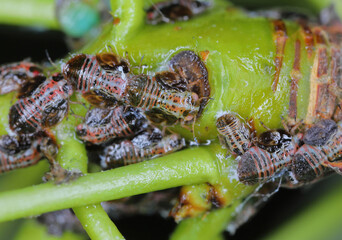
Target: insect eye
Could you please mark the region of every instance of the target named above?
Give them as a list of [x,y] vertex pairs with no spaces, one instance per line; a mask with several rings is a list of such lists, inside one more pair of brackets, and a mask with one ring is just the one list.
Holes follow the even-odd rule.
[[65,83],[62,87],[63,91],[66,93],[72,93],[72,87],[70,85],[66,84]]
[[189,115],[190,111],[191,110],[185,110],[183,113],[183,117],[185,117]]
[[64,79],[63,75],[60,73],[54,75],[53,74],[52,79],[57,82]]

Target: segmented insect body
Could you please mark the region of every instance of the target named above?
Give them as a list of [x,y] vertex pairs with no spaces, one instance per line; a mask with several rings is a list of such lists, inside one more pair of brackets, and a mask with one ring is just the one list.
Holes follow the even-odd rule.
[[254,184],[260,182],[264,182],[273,177],[280,171],[286,167],[290,164],[295,153],[297,149],[297,145],[298,140],[296,138],[292,138],[291,135],[283,130],[276,130],[280,133],[275,135],[273,130],[265,133],[270,136],[278,136],[271,141],[275,142],[270,147],[270,138],[266,141],[264,147],[261,141],[268,138],[264,137],[260,138],[259,141],[258,146],[253,146],[244,154],[241,157],[238,164],[238,176],[240,181],[247,185]]
[[329,168],[323,166],[321,161],[326,159],[326,155],[318,148],[310,145],[305,144],[300,148],[299,148],[295,155],[291,165],[291,170],[289,176],[290,182],[288,179],[283,185],[287,187],[297,187],[301,186],[305,184],[312,183],[334,172]]
[[249,129],[242,123],[238,117],[233,114],[229,113],[223,115],[217,119],[216,125],[219,133],[219,137],[221,144],[225,146],[233,153],[237,155],[241,155],[245,153],[251,146],[250,136],[251,136]]
[[162,2],[155,4],[147,10],[147,22],[150,24],[157,24],[163,22],[179,21],[183,20],[187,20],[193,16],[201,13],[205,11],[209,7],[208,3],[203,1],[185,0],[174,0],[172,1],[168,1]]
[[63,68],[63,73],[68,81],[72,84],[74,90],[81,92],[86,99],[92,104],[103,107],[112,106],[118,101],[122,101],[126,93],[127,81],[127,74],[129,71],[129,66],[126,61],[111,53],[101,53],[94,56],[92,55],[87,55],[83,54],[77,55],[68,61]]
[[174,81],[169,82],[163,81],[163,84],[168,85],[173,88],[182,89],[192,92],[196,93],[198,95],[200,108],[197,114],[198,119],[201,115],[204,108],[209,100],[211,91],[208,78],[208,72],[206,67],[204,63],[198,55],[192,51],[188,50],[186,51],[182,51],[178,53],[171,58],[169,62],[169,66],[170,70],[178,75],[180,80],[178,81]]
[[323,120],[318,123],[308,130],[307,134],[305,134],[304,139],[305,144],[296,152],[292,164],[290,177],[293,179],[288,183],[288,187],[296,187],[316,181],[325,176],[335,171],[342,175],[342,122],[338,125],[331,120]]
[[24,135],[14,136],[5,135],[0,137],[0,173],[6,172],[12,170],[20,168],[24,168],[28,166],[36,164],[40,160],[45,157],[54,157],[57,153],[58,149],[55,141],[50,138],[45,136],[41,136],[37,135],[33,137],[31,136],[29,137]]
[[[169,123],[174,123],[178,119],[183,119],[186,121],[190,121],[194,119],[199,110],[198,96],[196,93],[187,91],[182,92],[163,88],[153,77],[152,79],[146,75],[139,75],[132,78],[129,83],[128,98],[130,104],[135,107],[145,110],[147,115],[153,116],[150,120],[154,122],[159,123],[165,120]],[[162,116],[158,119],[158,114]]]
[[151,137],[150,133],[144,134],[138,136],[131,141],[127,140],[122,141],[118,144],[114,144],[109,146],[105,148],[102,155],[100,156],[101,160],[101,165],[103,169],[113,168],[136,163],[141,162],[145,160],[154,158],[162,156],[179,150],[185,147],[185,140],[177,134],[172,134],[161,138],[158,134],[157,139],[152,139],[155,137]]
[[323,161],[323,165],[328,166],[332,168],[336,171],[341,174],[342,172],[342,144],[342,122],[341,120],[338,124],[338,128],[335,134],[322,146],[321,145],[322,150],[325,154],[326,155],[329,162],[325,161],[324,163]]
[[134,108],[130,106],[120,106],[113,109],[106,109],[96,108],[89,111],[86,116],[86,122],[77,126],[76,131],[78,137],[83,140],[95,144],[100,144],[107,141],[111,139],[123,137],[131,137],[144,130],[148,127],[148,123],[146,118],[142,112],[138,109]]
[[9,124],[11,129],[19,133],[33,133],[42,128],[54,126],[62,120],[67,114],[69,106],[68,100],[72,93],[72,88],[63,77],[62,75],[58,74],[52,77],[52,78],[45,81],[34,90],[30,96],[20,99],[10,108],[9,119]]
[[19,90],[22,86],[29,78],[33,78],[41,74],[42,74],[42,69],[36,65],[30,62],[26,61],[4,65],[0,67],[0,95],[8,93],[14,91]]

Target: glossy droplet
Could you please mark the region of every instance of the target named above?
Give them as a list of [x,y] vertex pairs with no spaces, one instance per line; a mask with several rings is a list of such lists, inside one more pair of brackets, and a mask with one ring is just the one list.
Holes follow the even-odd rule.
[[88,32],[94,27],[99,24],[100,20],[100,16],[96,9],[93,8],[87,4],[79,2],[73,3],[61,10],[60,15],[60,19],[59,17],[61,27],[65,33],[73,37],[81,37]]

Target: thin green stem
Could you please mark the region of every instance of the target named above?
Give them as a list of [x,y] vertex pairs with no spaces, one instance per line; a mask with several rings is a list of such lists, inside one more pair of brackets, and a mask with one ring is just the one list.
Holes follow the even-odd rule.
[[15,0],[11,1],[5,0],[0,0],[0,23],[5,24],[25,26],[38,27],[42,27],[50,29],[58,29],[59,27],[55,14],[55,0]]
[[119,43],[136,33],[139,27],[141,27],[144,23],[145,12],[144,11],[144,0],[111,0],[111,4],[112,12],[113,16],[119,20],[117,25],[114,26],[113,29],[114,42]]
[[125,239],[111,220],[100,204],[94,204],[96,205],[91,205],[84,207],[77,207],[73,208],[74,211],[79,220],[81,221],[82,225],[92,240],[123,240]]
[[[59,163],[65,168],[73,171],[77,170],[86,173],[87,171],[88,158],[86,153],[84,144],[73,137],[76,121],[74,117],[71,116],[57,127],[56,135],[60,146],[60,150],[58,156]],[[73,210],[80,221],[83,227],[91,238],[94,240],[104,240],[109,239],[125,240],[100,204],[91,205],[82,207],[74,207]],[[73,111],[78,112],[82,110],[79,106],[74,106]]]
[[228,207],[223,209],[219,209],[195,218],[190,218],[185,220],[180,223],[176,229],[171,237],[171,240],[202,240],[213,239],[220,234],[224,230],[231,219],[233,215],[234,216],[236,208],[240,202],[239,200],[232,205]]
[[0,208],[0,221],[10,220],[40,214],[46,212],[73,207],[77,207],[125,197],[189,184],[193,184],[205,182],[216,182],[219,176],[218,170],[214,162],[215,158],[210,152],[210,147],[200,147],[189,149],[169,155],[157,159],[103,172],[86,175],[73,182],[57,186],[51,183],[47,183],[22,189],[7,192],[0,194],[0,204],[6,208]]

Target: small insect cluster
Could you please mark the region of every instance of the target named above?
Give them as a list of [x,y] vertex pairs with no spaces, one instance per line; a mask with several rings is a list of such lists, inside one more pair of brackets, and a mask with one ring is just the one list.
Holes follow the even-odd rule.
[[68,84],[61,74],[55,74],[48,78],[45,77],[41,68],[31,62],[23,61],[23,62],[6,65],[0,68],[0,80],[2,81],[0,93],[5,94],[14,91],[18,91],[18,101],[10,108],[9,115],[9,125],[12,132],[8,135],[1,136],[0,141],[0,172],[9,171],[18,168],[26,167],[35,164],[42,158],[46,157],[55,169],[59,166],[55,161],[55,159],[58,149],[55,138],[49,131],[45,131],[44,128],[53,126],[63,119],[68,110],[68,99],[72,93],[72,89]]
[[68,113],[71,95],[75,92],[79,93],[92,105],[85,117],[85,121],[76,127],[77,137],[88,144],[100,146],[99,154],[102,168],[107,169],[130,164],[153,158],[179,150],[186,146],[185,139],[176,133],[166,134],[165,128],[176,123],[185,126],[194,122],[200,115],[208,100],[210,93],[207,69],[197,54],[192,51],[182,51],[171,58],[169,62],[169,70],[155,73],[153,77],[142,73],[137,75],[131,73],[128,60],[111,53],[102,53],[94,55],[80,54],[72,57],[69,61],[62,65],[62,73],[56,73],[47,79],[39,68],[30,62],[6,65],[0,69],[0,78],[7,87],[0,92],[4,94],[14,90],[18,91],[18,101],[10,108],[9,117],[9,124],[13,134],[1,137],[1,160],[0,171],[2,172],[34,164],[44,157],[48,158],[52,166],[52,174],[59,172],[53,170],[58,165],[55,160],[58,149],[55,139],[49,129],[62,121]]
[[278,181],[282,180],[281,184],[285,187],[298,187],[315,181],[333,172],[342,173],[342,121],[337,123],[332,120],[326,119],[318,122],[306,130],[304,133],[300,132],[295,133],[297,126],[289,131],[285,125],[284,128],[288,130],[281,129],[271,130],[262,133],[257,137],[253,137],[253,131],[233,113],[229,113],[223,115],[217,119],[217,127],[221,143],[228,148],[233,155],[237,156],[238,166],[237,172],[240,181],[248,185],[276,180]]

